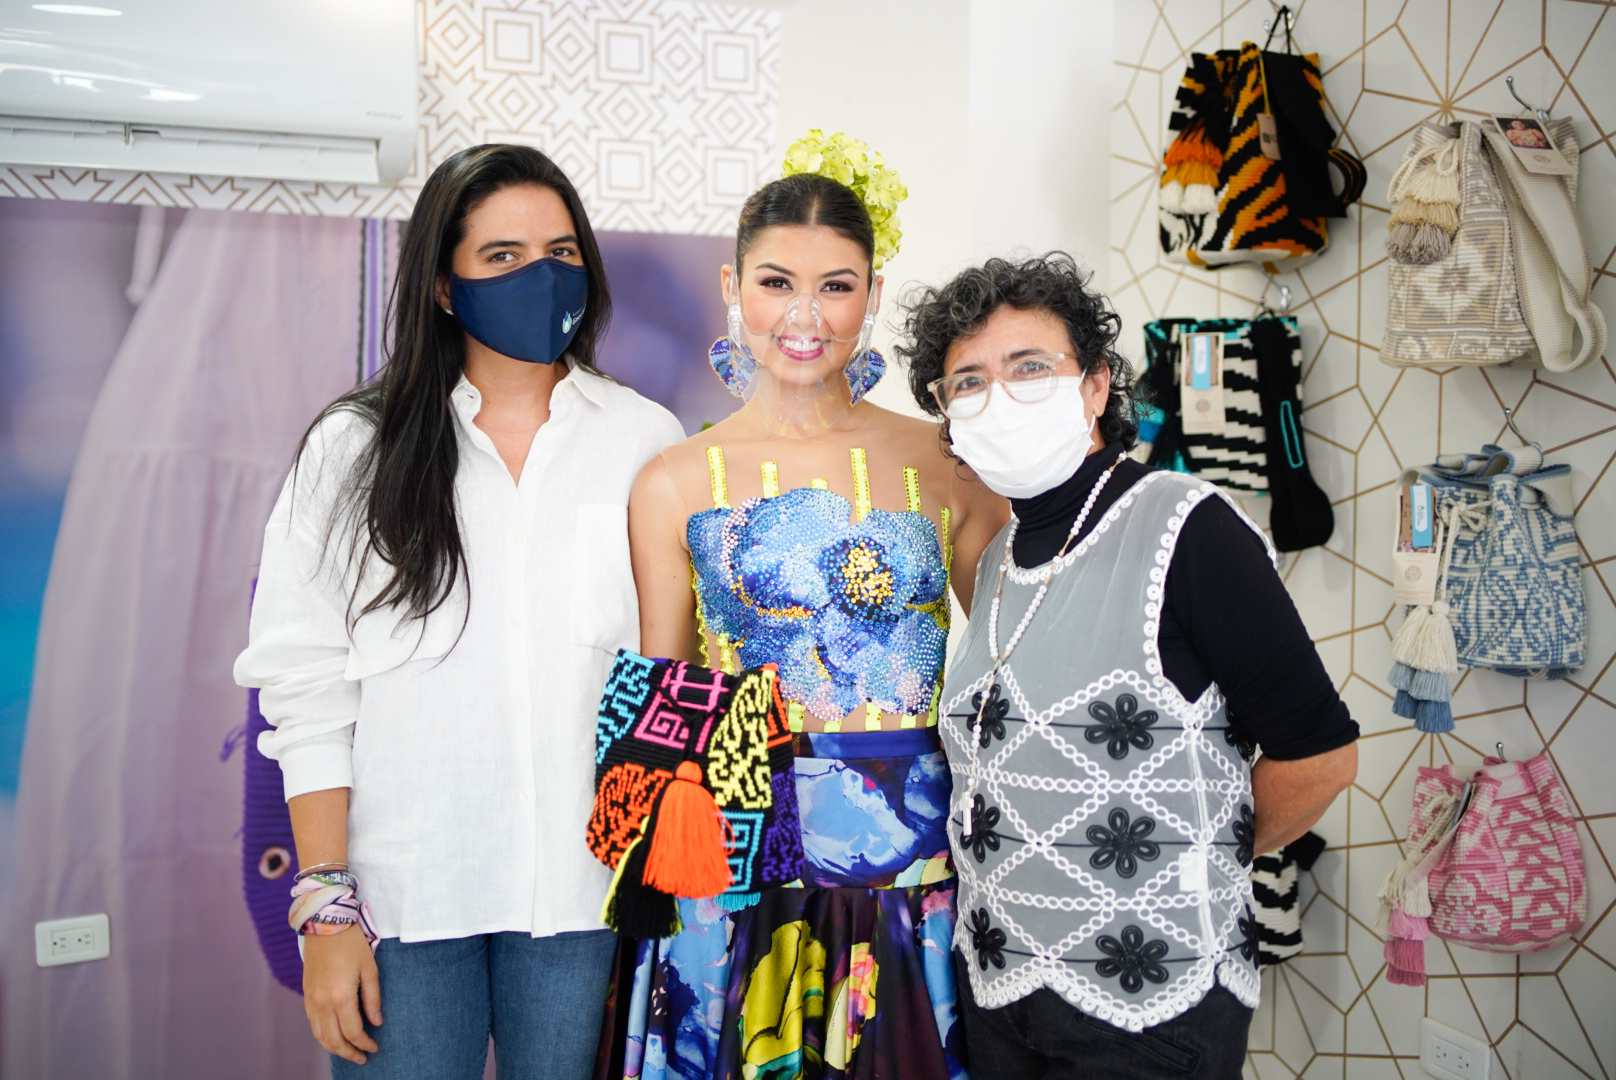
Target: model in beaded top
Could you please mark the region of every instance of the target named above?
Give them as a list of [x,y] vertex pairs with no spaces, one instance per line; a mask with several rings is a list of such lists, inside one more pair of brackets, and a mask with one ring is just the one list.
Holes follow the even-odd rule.
[[1008,518],[1008,506],[945,453],[936,425],[882,409],[864,398],[885,365],[868,343],[881,295],[880,261],[897,250],[897,175],[862,144],[813,132],[788,153],[786,175],[750,197],[740,215],[735,262],[720,271],[730,333],[713,347],[713,368],[742,402],[733,415],[652,460],[630,496],[630,532],[645,655],[697,660],[731,671],[775,663],[796,741],[795,779],[807,865],[799,887],[765,890],[758,902],[735,913],[710,900],[680,901],[683,930],[662,941],[624,942],[601,1076],[687,1077],[900,1075],[928,1080],[964,1075],[948,956],[954,924],[953,873],[944,829],[950,782],[934,727],[950,610],[949,586],[967,611],[980,550]]

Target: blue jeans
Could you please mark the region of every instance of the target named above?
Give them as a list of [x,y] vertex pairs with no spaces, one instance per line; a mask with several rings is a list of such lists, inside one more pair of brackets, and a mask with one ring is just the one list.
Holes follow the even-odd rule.
[[523,1080],[590,1080],[617,935],[602,929],[537,938],[519,932],[413,943],[384,938],[376,951],[384,1025],[365,1028],[380,1047],[363,1066],[332,1056],[332,1080],[482,1080],[490,1035],[495,1043],[498,1076]]

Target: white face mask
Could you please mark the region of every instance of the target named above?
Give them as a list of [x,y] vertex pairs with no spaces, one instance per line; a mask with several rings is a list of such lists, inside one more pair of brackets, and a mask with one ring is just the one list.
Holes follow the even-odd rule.
[[1092,448],[1091,436],[1097,417],[1087,416],[1081,392],[1082,376],[1060,376],[1054,394],[1042,401],[1028,405],[1014,400],[999,384],[991,387],[984,411],[968,420],[950,420],[950,436],[954,449],[992,491],[1010,498],[1030,498],[1057,487],[1075,473]]

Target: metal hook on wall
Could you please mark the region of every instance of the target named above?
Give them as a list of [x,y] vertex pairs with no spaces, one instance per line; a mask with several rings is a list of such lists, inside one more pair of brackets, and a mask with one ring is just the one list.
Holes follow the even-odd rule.
[[[1292,300],[1292,292],[1289,286],[1277,283],[1273,277],[1268,277],[1253,313],[1253,318],[1264,316],[1271,317],[1281,317],[1288,313]],[[1268,301],[1269,290],[1275,287],[1279,289],[1279,299],[1277,307]]]
[[1507,88],[1514,99],[1524,108],[1534,113],[1540,124],[1546,125],[1550,118],[1549,111],[1545,109],[1535,108],[1523,99],[1514,87],[1514,75],[1506,75],[1505,80]]
[[[1287,6],[1279,4],[1274,0],[1269,0],[1270,4],[1275,10],[1275,16],[1282,16],[1287,35],[1294,33],[1295,25],[1298,17],[1296,13]],[[1276,21],[1272,18],[1263,20],[1262,27],[1265,33],[1271,36]]]
[[1515,422],[1512,408],[1508,406],[1503,406],[1503,412],[1505,417],[1508,430],[1513,433],[1522,444],[1536,446],[1537,444],[1531,440],[1528,440],[1520,431]]

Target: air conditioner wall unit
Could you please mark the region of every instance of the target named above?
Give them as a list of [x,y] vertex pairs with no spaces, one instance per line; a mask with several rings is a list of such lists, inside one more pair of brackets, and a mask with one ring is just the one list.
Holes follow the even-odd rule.
[[416,143],[418,37],[415,0],[101,0],[95,5],[0,0],[0,164],[88,168],[368,184],[397,182],[408,173]]

